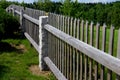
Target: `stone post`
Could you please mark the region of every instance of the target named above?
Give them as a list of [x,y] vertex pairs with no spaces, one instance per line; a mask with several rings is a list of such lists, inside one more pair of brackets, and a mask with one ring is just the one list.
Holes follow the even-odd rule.
[[44,71],[48,70],[48,68],[44,61],[44,59],[47,55],[48,57],[48,32],[44,29],[44,25],[48,23],[48,16],[40,16],[39,19],[39,49],[40,47],[39,56],[39,64],[40,70]]
[[13,16],[15,16],[16,15],[15,10],[17,9],[13,8],[12,7]]
[[24,14],[24,10],[21,9],[20,12],[20,26],[22,37],[24,36],[25,29],[24,22],[25,24],[23,15]]

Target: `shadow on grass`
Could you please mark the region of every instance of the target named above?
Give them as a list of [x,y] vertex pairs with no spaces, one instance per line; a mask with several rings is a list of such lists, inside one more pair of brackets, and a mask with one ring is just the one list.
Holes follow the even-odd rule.
[[25,39],[25,38],[24,34],[20,33],[15,33],[17,34],[10,34],[12,35],[8,34],[5,34],[3,38],[4,39]]
[[4,75],[5,74],[9,72],[10,72],[10,68],[4,65],[0,65],[0,77],[1,79]]
[[0,52],[9,52],[16,51],[16,48],[12,47],[9,43],[5,42],[0,42]]
[[10,52],[17,51],[17,49],[8,43],[6,42],[0,42],[0,54],[4,52]]

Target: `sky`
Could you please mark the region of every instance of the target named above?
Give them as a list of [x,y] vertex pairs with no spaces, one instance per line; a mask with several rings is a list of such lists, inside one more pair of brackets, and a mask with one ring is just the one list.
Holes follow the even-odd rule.
[[[111,2],[120,1],[120,0],[78,0],[79,2],[84,3],[95,3],[100,2],[105,3],[109,2],[107,3]],[[9,1],[14,1],[23,2],[24,1],[26,3],[31,3],[37,0],[6,0]],[[56,2],[58,1],[62,1],[60,0],[51,0]]]

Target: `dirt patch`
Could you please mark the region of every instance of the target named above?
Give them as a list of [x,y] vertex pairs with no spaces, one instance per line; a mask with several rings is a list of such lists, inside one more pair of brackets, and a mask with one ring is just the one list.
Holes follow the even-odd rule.
[[11,44],[11,46],[16,48],[17,49],[19,53],[23,53],[27,51],[26,47],[22,44],[16,45],[15,44]]
[[41,71],[38,65],[31,65],[29,68],[29,69],[32,73],[33,74],[35,75],[48,77],[51,73],[50,71]]
[[18,46],[15,47],[22,52],[26,52],[27,50],[23,44],[21,44]]

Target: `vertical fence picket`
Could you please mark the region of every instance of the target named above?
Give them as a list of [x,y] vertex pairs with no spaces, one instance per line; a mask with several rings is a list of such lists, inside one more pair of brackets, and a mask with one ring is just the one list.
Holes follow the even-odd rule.
[[[119,27],[118,35],[118,39],[117,52],[117,58],[119,58],[120,60],[120,29]],[[120,75],[116,75],[116,80],[120,80]]]
[[84,41],[84,20],[82,20],[81,25],[81,41]]
[[[59,45],[60,49],[60,71],[62,71],[62,66],[61,68],[62,63],[61,65],[62,61],[61,62],[62,57],[61,46],[61,39],[60,42],[60,47]],[[62,18],[61,14],[60,16],[60,23],[59,30],[61,30]]]
[[[105,51],[106,43],[105,45],[106,39],[106,25],[104,23],[102,30],[103,34],[102,32],[102,51]],[[104,80],[104,71],[105,67],[101,65],[101,72],[100,79],[103,80]]]
[[[57,39],[55,35],[55,64],[58,68],[57,64],[58,60],[57,62],[57,55],[58,57],[57,50]],[[58,24],[57,18],[57,14],[55,14],[55,19],[56,23],[55,24],[55,28],[57,28],[57,22]]]
[[97,23],[96,28],[96,48],[100,49],[99,48],[99,44],[100,32],[100,25],[101,24]]
[[[88,78],[87,74],[88,68],[88,58],[85,54],[84,58],[85,56],[85,69],[84,80],[87,80]],[[85,34],[86,39],[85,37],[85,42],[88,43],[88,21],[86,21],[86,26],[85,24],[86,31],[85,29],[86,36]]]
[[[71,45],[70,48],[70,80],[72,80],[73,76],[72,73],[73,75],[73,66],[72,68],[73,61],[73,57],[72,59],[73,53],[72,54],[73,51]],[[73,18],[71,18],[70,25],[70,35],[72,35],[73,31],[72,33],[73,27]]]
[[[20,13],[20,26],[22,30],[23,28],[23,10],[21,10]],[[23,34],[23,29],[22,32]]]
[[[83,74],[84,76],[83,71],[83,58],[84,60],[83,55],[84,54],[80,53],[80,80],[83,80]],[[82,19],[81,24],[81,40],[84,41],[84,21]]]
[[[114,27],[112,25],[110,29],[110,33],[109,46],[109,54],[112,55],[113,55],[113,50],[114,38]],[[112,80],[112,71],[108,69],[107,78],[107,80]]]
[[55,57],[56,59],[55,50],[55,37],[56,36],[52,35],[52,39],[53,37],[52,41],[53,45],[52,43],[52,48],[53,58],[53,62],[55,65],[56,62]]
[[88,21],[86,21],[86,26],[85,24],[86,29],[85,33],[86,32],[85,38],[86,36],[86,38],[85,42],[88,43]]
[[[59,52],[60,48],[60,40],[58,38],[58,56],[59,54],[58,59],[58,67],[60,70],[60,50]],[[58,25],[57,26],[59,30],[60,22],[60,15],[58,15]]]
[[[70,47],[67,43],[67,79],[71,80],[70,79],[69,77],[70,75]],[[67,30],[67,34],[70,34],[70,17],[68,17],[68,21]]]
[[[97,23],[96,28],[96,45],[95,45],[98,50],[99,48],[99,42],[100,32],[100,28],[99,23]],[[98,64],[99,63],[95,62],[95,80],[98,80]]]
[[[59,54],[59,69],[60,71],[61,67],[60,63],[61,65],[60,61],[61,63],[60,59],[61,61],[60,57],[61,58],[60,45],[60,38],[59,41],[59,52],[58,50]],[[61,19],[61,15],[59,15],[59,24],[58,29],[60,30]]]
[[[76,80],[76,74],[75,76],[76,70],[76,49],[73,48],[73,56],[72,54],[73,60],[73,80]],[[76,37],[76,20],[77,22],[76,17],[73,22],[74,23],[73,26],[73,37],[77,38]]]
[[[65,75],[67,78],[67,53],[68,55],[67,47],[67,43],[65,41]],[[67,27],[68,17],[65,17],[65,25],[64,28],[66,34],[67,32]]]
[[[58,56],[59,56],[57,52],[58,50],[57,46],[58,48],[58,41],[57,37],[55,37],[55,41],[56,45],[55,48],[56,60],[55,59],[57,68],[58,66]],[[54,16],[56,17],[55,21],[56,19],[56,24],[55,25],[57,29],[58,19],[58,15]]]
[[[53,34],[51,34],[51,50],[52,56],[51,54],[53,63],[55,63],[54,58],[55,58],[54,49],[54,41]],[[54,20],[54,13],[52,13],[53,17],[52,16],[52,20]],[[52,22],[53,28],[54,26],[54,22]],[[40,14],[43,15],[43,12]]]
[[93,22],[91,22],[90,27],[90,45],[94,46],[93,45],[93,43],[94,33],[93,35],[94,29]]
[[[90,27],[90,45],[93,45],[93,34],[94,36],[93,32],[94,28],[93,27],[93,22],[91,22]],[[92,80],[92,64],[93,60],[91,59],[89,59],[90,63],[89,61],[89,80]]]
[[[79,70],[80,72],[80,53],[81,52],[77,51],[77,55],[75,56],[77,56],[76,67],[77,65],[76,70],[76,80],[79,80],[80,78],[79,74],[80,74]],[[77,36],[76,34],[78,40],[79,38],[80,34],[79,36],[80,30],[80,20],[78,18],[77,23],[77,27],[76,25],[77,32]]]
[[[60,49],[60,70],[62,71],[62,69],[61,64],[62,66],[61,61],[62,57],[61,56],[62,56],[61,51],[61,39],[60,42],[60,47],[59,45]],[[61,30],[62,18],[61,14],[60,16],[60,24],[59,29]]]
[[[62,64],[61,62],[62,68],[62,72],[64,75],[64,43],[61,39],[61,46],[62,44],[61,48],[62,52],[61,50],[62,54],[61,52],[62,56]],[[61,31],[65,32],[64,31],[64,16],[62,14],[62,22]]]

